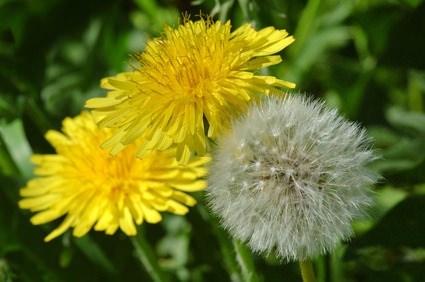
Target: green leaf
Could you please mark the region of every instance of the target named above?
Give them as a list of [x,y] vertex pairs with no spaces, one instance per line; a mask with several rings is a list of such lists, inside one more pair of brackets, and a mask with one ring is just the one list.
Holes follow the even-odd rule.
[[376,148],[380,148],[380,149],[389,147],[396,144],[396,143],[400,141],[401,137],[398,134],[391,130],[385,127],[381,127],[373,126],[368,128],[368,132],[369,136],[373,138],[374,145]]
[[0,126],[0,133],[3,137],[8,150],[13,161],[19,169],[19,171],[25,178],[29,178],[32,174],[32,165],[30,161],[30,157],[32,153],[31,148],[28,143],[23,129],[22,122],[19,120],[15,120],[14,122]]
[[406,130],[410,130],[414,132],[419,133],[425,137],[425,114],[417,112],[412,112],[406,111],[398,107],[392,107],[388,109],[386,114],[387,120],[395,127]]
[[211,11],[210,14],[213,18],[214,17],[218,15],[218,19],[221,21],[225,21],[229,19],[229,13],[232,8],[234,4],[235,0],[226,0],[222,1],[218,0],[215,0],[215,5]]
[[[286,78],[291,81],[299,81],[305,74],[308,71],[320,60],[324,59],[325,53],[331,49],[339,47],[344,45],[350,37],[350,29],[345,26],[335,26],[321,31],[309,37],[307,42],[301,48],[298,55],[292,58],[294,64],[285,71],[287,71]],[[294,44],[298,44],[296,40]]]
[[12,282],[14,277],[14,276],[6,260],[2,259],[0,259],[0,281],[3,282]]
[[162,259],[161,264],[164,268],[169,269],[173,271],[177,271],[183,269],[186,265],[188,261],[189,253],[189,242],[191,233],[190,230],[190,226],[186,219],[182,217],[170,216],[172,217],[165,217],[163,221],[163,225],[167,231],[165,236],[159,241],[158,246],[158,254],[167,259]]
[[357,248],[367,246],[403,247],[410,247],[414,248],[425,247],[425,223],[425,214],[423,210],[425,206],[425,195],[418,195],[409,197],[398,204],[392,209],[368,232],[361,237],[353,241],[350,248]]
[[382,153],[382,157],[373,164],[373,167],[377,170],[382,173],[394,173],[408,170],[413,169],[421,164],[425,159],[425,151],[422,149],[425,148],[425,139],[412,140],[410,139],[402,139],[397,143],[386,150]]

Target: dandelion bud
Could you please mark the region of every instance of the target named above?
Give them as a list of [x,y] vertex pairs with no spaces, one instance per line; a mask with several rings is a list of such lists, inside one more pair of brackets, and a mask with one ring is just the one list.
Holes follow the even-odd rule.
[[356,124],[348,121],[338,115],[336,110],[329,109],[322,103],[307,98],[293,95],[285,99],[269,98],[262,104],[252,107],[245,117],[234,123],[232,131],[226,136],[219,139],[209,178],[208,198],[212,209],[220,218],[225,228],[235,237],[246,242],[252,250],[261,253],[275,251],[280,258],[287,261],[308,259],[332,250],[340,240],[348,239],[352,233],[351,222],[356,218],[364,214],[366,208],[371,202],[369,186],[377,180],[377,176],[368,169],[367,165],[375,158],[365,131]]

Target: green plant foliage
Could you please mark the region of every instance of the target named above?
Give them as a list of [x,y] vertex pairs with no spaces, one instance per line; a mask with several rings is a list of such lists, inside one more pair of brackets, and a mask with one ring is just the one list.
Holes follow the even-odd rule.
[[[297,83],[297,90],[321,97],[348,117],[368,128],[380,157],[372,167],[384,177],[375,188],[376,205],[371,208],[370,217],[354,224],[356,235],[352,242],[344,242],[335,253],[318,259],[315,264],[319,282],[332,281],[424,281],[425,273],[425,49],[425,0],[326,0],[283,1],[273,0],[131,0],[127,1],[109,0],[32,0],[0,0],[0,282],[23,281],[150,281],[149,272],[141,266],[131,241],[122,234],[108,236],[94,232],[78,240],[68,233],[50,243],[44,243],[43,238],[54,225],[34,226],[29,222],[30,214],[18,208],[19,190],[33,174],[29,158],[32,153],[49,153],[53,151],[43,137],[47,130],[60,128],[62,118],[80,113],[86,99],[104,94],[99,85],[100,79],[132,67],[127,64],[130,54],[143,50],[146,41],[160,34],[165,25],[177,25],[183,12],[195,15],[208,14],[217,19],[231,20],[234,27],[248,21],[258,27],[273,26],[287,29],[297,40],[282,52],[284,62],[267,70],[271,74]],[[169,281],[245,281],[237,263],[235,249],[227,234],[209,214],[202,193],[197,196],[200,204],[185,217],[166,215],[164,221],[157,225],[145,224],[142,229]],[[298,281],[300,277],[296,264],[281,264],[272,255],[265,257],[255,256],[253,263],[261,281]]]

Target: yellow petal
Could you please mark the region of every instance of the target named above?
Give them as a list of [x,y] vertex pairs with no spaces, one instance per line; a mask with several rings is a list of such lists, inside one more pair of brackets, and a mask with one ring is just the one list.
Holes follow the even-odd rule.
[[145,220],[149,223],[158,223],[162,218],[160,214],[155,210],[149,207],[145,204],[142,204],[142,208]]
[[205,189],[207,185],[207,182],[203,180],[196,180],[198,181],[184,182],[175,182],[177,181],[170,182],[170,186],[171,185],[177,189],[184,191],[191,192],[199,191]]
[[175,201],[171,200],[169,200],[168,202],[167,200],[168,210],[168,211],[179,215],[183,215],[187,213],[189,211],[187,207]]
[[44,241],[46,242],[50,241],[55,238],[61,235],[69,229],[74,220],[74,217],[70,216],[67,216],[64,221],[60,224],[60,226],[52,231],[49,235],[45,237]]
[[133,221],[129,208],[125,207],[123,210],[123,212],[120,218],[120,227],[123,232],[127,235],[131,236],[136,234],[137,232],[136,228]]

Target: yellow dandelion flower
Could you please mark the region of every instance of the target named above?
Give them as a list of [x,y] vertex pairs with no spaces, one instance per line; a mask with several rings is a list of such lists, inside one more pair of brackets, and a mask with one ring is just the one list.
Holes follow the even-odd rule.
[[[203,155],[207,149],[208,138],[214,139],[229,127],[232,118],[246,110],[249,101],[261,93],[268,93],[274,89],[283,87],[294,88],[294,84],[270,76],[257,74],[255,71],[281,62],[281,56],[275,55],[295,40],[286,31],[268,27],[257,31],[248,23],[231,32],[231,23],[213,22],[209,19],[203,19],[194,22],[188,19],[176,29],[167,27],[161,37],[149,41],[144,52],[135,56],[140,65],[133,71],[119,74],[102,80],[101,86],[109,91],[106,97],[89,99],[85,106],[102,116],[99,126],[117,128],[113,137],[104,143],[103,147],[116,154],[126,146],[141,138],[145,140],[139,148],[137,155],[141,156],[153,150],[165,150],[172,146],[177,146],[177,155],[186,161],[192,152]],[[205,134],[205,119],[208,123],[208,130]]]
[[206,182],[201,179],[207,173],[203,165],[209,161],[208,157],[197,158],[185,164],[179,163],[175,157],[175,151],[153,152],[140,159],[134,157],[137,144],[130,145],[113,157],[100,147],[101,142],[110,136],[110,129],[99,129],[90,113],[82,113],[79,117],[65,119],[63,123],[63,133],[51,130],[47,132],[46,138],[53,146],[58,154],[44,155],[34,155],[32,160],[36,166],[35,173],[38,177],[29,181],[20,193],[23,198],[19,203],[20,208],[32,210],[35,214],[30,221],[37,226],[63,217],[63,222],[44,239],[48,241],[63,234],[67,230],[73,227],[73,235],[79,237],[84,235],[92,228],[98,231],[103,231],[107,234],[114,234],[119,227],[126,235],[136,235],[136,226],[143,222],[156,223],[162,219],[159,212],[166,211],[180,215],[186,214],[188,210],[187,206],[193,206],[196,202],[194,198],[184,192],[200,191],[206,187]]

